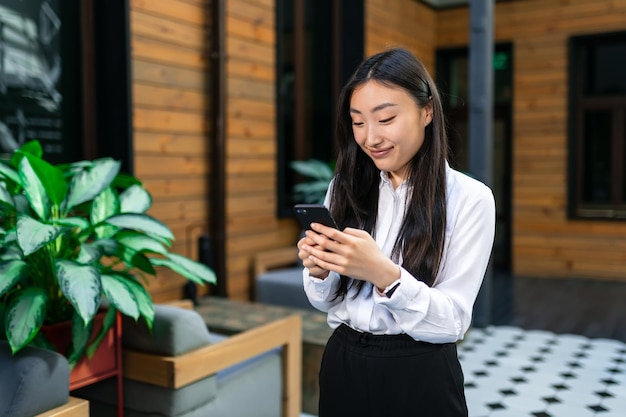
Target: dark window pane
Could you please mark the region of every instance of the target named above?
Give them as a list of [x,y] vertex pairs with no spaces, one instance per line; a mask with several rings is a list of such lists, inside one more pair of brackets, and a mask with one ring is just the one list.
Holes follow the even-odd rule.
[[587,96],[618,95],[626,94],[626,63],[626,36],[619,36],[621,37],[607,39],[604,42],[586,46],[582,56],[584,60],[585,66],[583,77],[583,94]]
[[330,160],[332,154],[333,128],[333,111],[335,107],[335,100],[333,94],[333,79],[332,66],[328,64],[329,58],[333,56],[333,31],[329,29],[329,25],[333,20],[333,3],[329,0],[307,0],[306,5],[307,14],[306,19],[307,46],[306,57],[306,67],[307,71],[306,78],[306,115],[307,119],[305,132],[306,136],[305,142],[309,147],[301,155],[325,161]]
[[611,151],[612,119],[610,111],[586,111],[584,117],[584,127],[583,164],[583,203],[606,204],[611,203]]
[[[623,151],[622,160],[622,202],[621,200],[622,205],[626,205],[626,146],[623,146],[622,147]],[[626,126],[623,126],[622,129],[624,131],[624,135],[622,138],[622,144],[626,145]]]
[[494,53],[494,92],[493,90],[495,104],[502,104],[506,105],[511,102],[512,96],[512,82],[511,53],[508,51]]
[[466,102],[465,102],[468,96],[468,87],[467,83],[468,77],[468,65],[469,61],[467,57],[463,56],[464,57],[456,57],[451,60],[450,67],[450,77],[449,81],[450,85],[450,90],[449,103],[451,108],[458,108],[467,106]]
[[[280,204],[287,207],[287,212],[291,212],[293,184],[305,180],[297,176],[290,166],[293,160],[306,160],[312,158],[328,161],[332,152],[334,99],[332,95],[332,68],[327,62],[333,51],[333,31],[328,29],[333,20],[331,0],[303,0],[304,8],[304,28],[296,27],[300,20],[296,15],[294,0],[277,0],[277,95],[279,151],[280,176],[279,181]],[[302,73],[296,74],[299,58],[304,60]],[[301,79],[302,91],[296,90]],[[300,31],[303,33],[304,39],[298,38]]]

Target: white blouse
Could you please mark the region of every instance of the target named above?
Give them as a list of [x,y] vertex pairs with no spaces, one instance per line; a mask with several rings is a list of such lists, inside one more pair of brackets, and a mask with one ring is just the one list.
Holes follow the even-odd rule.
[[[370,283],[366,283],[360,294],[355,299],[356,288],[351,288],[346,297],[334,299],[340,280],[339,274],[332,272],[324,280],[311,276],[306,267],[303,272],[304,289],[310,302],[315,308],[328,313],[327,322],[332,329],[344,323],[357,330],[378,334],[395,334],[406,333],[416,340],[437,343],[455,342],[463,338],[470,325],[473,307],[489,261],[495,234],[495,204],[492,192],[486,185],[447,166],[446,171],[447,195],[447,217],[443,258],[433,287],[429,287],[401,267],[400,285],[390,297],[380,294]],[[408,192],[406,182],[394,189],[386,174],[381,172],[379,204],[375,236],[376,243],[386,255],[390,256],[405,213],[405,201]],[[327,194],[326,206],[330,200]]]

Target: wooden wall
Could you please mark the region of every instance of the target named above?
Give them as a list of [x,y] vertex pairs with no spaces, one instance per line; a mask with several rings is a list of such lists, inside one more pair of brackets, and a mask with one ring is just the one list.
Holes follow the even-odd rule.
[[[207,21],[210,0],[130,0],[131,59],[134,138],[134,174],[142,181],[153,196],[153,206],[149,213],[167,224],[172,230],[176,238],[172,251],[198,260],[197,241],[200,234],[207,231],[211,195],[208,182],[211,132],[209,90],[209,64],[207,51],[211,22]],[[159,271],[158,278],[149,282],[148,288],[156,301],[182,298],[183,278],[166,270]]]
[[[567,44],[569,36],[624,30],[626,26],[626,0],[526,0],[497,3],[495,11],[495,39],[499,42],[512,41],[514,57],[513,148],[513,240],[512,245],[514,273],[526,276],[549,277],[577,277],[622,280],[626,281],[626,222],[571,220],[567,218],[567,79],[568,75]],[[468,45],[468,11],[466,7],[438,12],[436,46]]]
[[230,299],[250,299],[253,280],[251,272],[253,256],[260,251],[294,244],[294,259],[296,255],[295,243],[298,235],[298,228],[293,219],[281,220],[277,218],[276,164],[277,157],[275,87],[275,0],[227,0],[226,5],[226,84],[227,88],[226,95],[226,227],[227,291]]
[[436,12],[432,9],[414,0],[366,0],[365,19],[365,55],[368,56],[392,47],[406,47],[420,58],[434,77],[435,58]]

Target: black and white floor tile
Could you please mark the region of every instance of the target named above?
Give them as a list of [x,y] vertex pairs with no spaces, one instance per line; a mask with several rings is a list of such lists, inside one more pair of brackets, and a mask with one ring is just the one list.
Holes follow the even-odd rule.
[[471,330],[459,345],[459,357],[465,376],[466,395],[470,417],[626,417],[626,344],[620,341],[607,339],[592,339],[577,335],[561,335],[541,330],[523,330],[517,327],[498,326]]

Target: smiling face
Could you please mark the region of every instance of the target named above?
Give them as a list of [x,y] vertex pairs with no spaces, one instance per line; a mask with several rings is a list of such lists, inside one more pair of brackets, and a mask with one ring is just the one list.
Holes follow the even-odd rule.
[[350,102],[350,113],[352,120],[352,129],[355,140],[360,147],[373,161],[378,169],[387,172],[394,186],[399,186],[408,176],[408,164],[417,153],[424,142],[425,128],[432,120],[432,106],[429,104],[423,107],[419,107],[407,91],[399,87],[385,85],[379,82],[371,80],[355,88],[352,94]]

